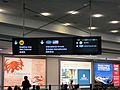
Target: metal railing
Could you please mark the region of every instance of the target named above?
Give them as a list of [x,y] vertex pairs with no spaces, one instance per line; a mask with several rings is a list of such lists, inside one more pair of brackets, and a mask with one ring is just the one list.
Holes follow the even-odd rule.
[[[30,87],[30,90],[67,90],[61,87],[64,85],[41,85],[43,86],[39,85],[40,86],[36,85],[37,86],[33,85]],[[89,84],[85,85],[81,85],[78,87],[82,90],[92,90],[92,84]],[[0,86],[0,90],[8,90],[8,87],[9,87],[13,88],[11,89],[14,90],[15,86],[4,86]],[[17,90],[22,90],[22,86],[17,86],[17,87],[21,88]],[[70,90],[69,87],[69,85],[67,85],[67,89]],[[87,88],[85,88],[86,85]]]

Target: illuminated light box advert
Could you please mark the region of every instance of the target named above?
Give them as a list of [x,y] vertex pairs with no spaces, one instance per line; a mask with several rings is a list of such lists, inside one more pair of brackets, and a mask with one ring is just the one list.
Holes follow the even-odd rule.
[[94,69],[95,75],[95,81],[96,83],[99,82],[103,83],[105,85],[109,85],[120,86],[120,64],[105,63],[95,63]]
[[[14,86],[16,85],[21,86],[22,84],[23,79],[24,81],[24,76],[28,76],[29,82],[30,80],[31,85],[41,85],[43,87],[42,85],[45,85],[45,81],[46,79],[45,75],[46,69],[45,70],[46,66],[46,61],[45,59],[41,59],[25,58],[19,58],[9,57],[5,57],[4,70],[4,86]],[[39,72],[38,70],[39,67]]]
[[63,84],[70,84],[70,80],[73,80],[73,84],[80,84],[81,89],[83,87],[87,88],[87,86],[88,88],[90,83],[91,85],[91,62],[86,62],[72,61],[61,61],[60,68],[61,66],[60,77],[60,83]]

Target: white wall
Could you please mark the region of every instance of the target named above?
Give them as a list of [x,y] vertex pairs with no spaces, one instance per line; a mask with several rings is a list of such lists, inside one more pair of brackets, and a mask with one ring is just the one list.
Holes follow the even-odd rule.
[[[59,85],[59,62],[58,58],[47,58],[47,77],[46,75],[47,79],[47,85],[51,85],[49,84],[54,85]],[[56,86],[52,86],[52,88],[51,86],[52,90],[56,90],[60,87]]]
[[[0,85],[1,87],[2,86],[2,74],[3,76],[2,71],[2,55],[0,55]],[[0,89],[1,90],[1,88],[0,86]]]
[[[67,59],[53,58],[47,58],[46,62],[47,66],[47,76],[46,77],[47,81],[47,85],[59,85],[60,81],[60,63],[61,59],[62,61],[66,60],[64,61],[68,60],[66,61],[70,60],[74,61],[72,60],[79,61],[87,61],[89,60],[77,59]],[[92,78],[92,84],[93,82],[93,77],[94,79],[93,72],[93,62],[91,66],[92,66],[91,69],[92,67],[91,71],[92,73],[91,72]],[[59,88],[59,86],[52,86],[52,88],[51,86],[52,90],[58,90]],[[85,90],[87,90],[86,88]]]

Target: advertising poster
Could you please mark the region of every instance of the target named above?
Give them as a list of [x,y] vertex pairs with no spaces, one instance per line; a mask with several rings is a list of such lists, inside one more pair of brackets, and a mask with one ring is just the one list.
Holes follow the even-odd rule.
[[9,57],[5,57],[4,68],[4,86],[14,86],[16,85],[21,86],[23,79],[24,81],[24,76],[28,76],[29,82],[30,80],[31,85],[45,85],[45,77],[46,67],[46,63],[45,59],[40,59],[24,58],[17,58]]
[[95,63],[95,68],[94,66],[95,70],[94,68],[95,72],[94,70],[95,74],[95,80],[96,82],[100,82],[104,84],[108,85],[112,83],[112,64],[106,63]]
[[73,84],[79,84],[84,86],[84,84],[87,85],[85,84],[90,84],[91,82],[91,62],[85,62],[71,61],[61,61],[61,70],[60,74],[61,72],[60,79],[61,84],[69,84],[71,79],[72,81],[73,79]]
[[89,70],[85,69],[78,69],[78,82],[80,85],[83,84],[90,84],[90,70],[88,69]]
[[120,65],[118,64],[113,64],[113,80],[114,86],[120,86]]

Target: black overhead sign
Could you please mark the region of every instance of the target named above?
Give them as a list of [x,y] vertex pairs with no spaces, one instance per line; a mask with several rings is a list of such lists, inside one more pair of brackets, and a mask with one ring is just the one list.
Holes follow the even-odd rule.
[[98,37],[94,36],[90,36],[92,37],[55,37],[39,38],[13,38],[12,43],[13,56],[14,55],[94,55],[101,54],[101,37],[97,36]]

